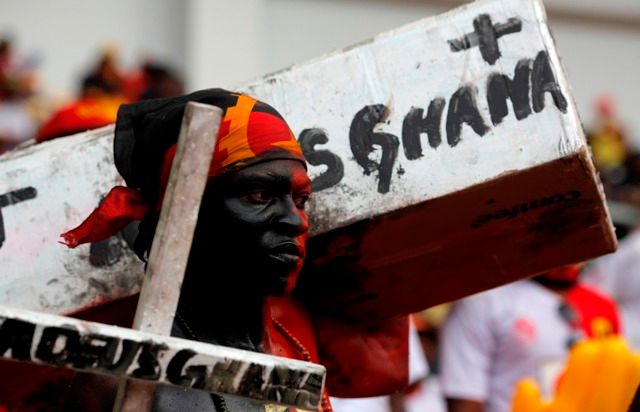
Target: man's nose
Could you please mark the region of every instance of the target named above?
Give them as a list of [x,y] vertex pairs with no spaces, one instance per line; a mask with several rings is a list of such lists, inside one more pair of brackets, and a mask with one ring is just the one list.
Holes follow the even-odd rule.
[[276,219],[276,223],[279,229],[290,235],[298,235],[308,231],[308,220],[305,211],[297,208],[292,196],[286,195],[279,203],[280,205]]

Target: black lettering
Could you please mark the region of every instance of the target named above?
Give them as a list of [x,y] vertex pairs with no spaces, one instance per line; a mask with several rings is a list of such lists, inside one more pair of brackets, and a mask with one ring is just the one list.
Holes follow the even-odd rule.
[[132,372],[132,376],[136,378],[150,380],[157,380],[160,376],[160,368],[158,360],[158,355],[160,351],[166,349],[166,345],[162,344],[156,344],[152,342],[143,342],[142,347],[137,359],[138,367]]
[[[319,393],[323,383],[323,379],[322,375],[316,374],[309,374],[302,388],[312,393]],[[319,399],[314,402],[314,404],[317,403]]]
[[549,198],[545,197],[540,199],[540,206],[543,207],[548,206],[549,204]]
[[[291,370],[277,365],[272,371],[271,376],[271,381],[275,388],[269,388],[268,394],[268,398],[272,400],[272,396],[276,396],[276,394],[272,392],[274,389],[292,387],[298,387],[302,381],[307,378],[308,374],[304,372]],[[282,403],[295,403],[297,397],[302,396],[303,392],[306,396],[310,396],[308,393],[297,390],[286,390],[282,391],[278,391],[278,395],[282,396]]]
[[264,373],[265,371],[263,366],[258,364],[251,364],[248,368],[243,375],[239,385],[239,392],[245,394],[255,394],[260,393],[265,382],[264,379]]
[[22,189],[17,190],[1,195],[0,196],[0,249],[6,239],[6,237],[2,213],[2,208],[28,200],[35,198],[37,196],[37,192],[35,188],[31,187],[27,187]]
[[508,216],[506,216],[510,219],[511,219],[515,218],[519,213],[519,206],[513,206]]
[[474,228],[477,228],[493,219],[493,215],[491,214],[484,214],[479,217],[473,222],[471,226]]
[[493,216],[494,219],[500,219],[508,217],[510,213],[509,209],[501,209],[497,211],[496,211]]
[[577,191],[578,190],[574,190],[565,193],[565,201],[569,201],[577,199],[581,196],[581,192]]
[[553,204],[558,203],[563,201],[564,199],[563,195],[559,194],[554,194],[556,195],[551,196],[550,200],[549,198],[550,205]]
[[567,102],[561,91],[560,86],[557,82],[551,66],[549,60],[548,54],[544,51],[540,51],[537,55],[534,62],[531,79],[532,86],[532,102],[533,110],[537,113],[543,110],[545,106],[545,93],[550,93],[553,99],[554,104],[562,113],[566,113],[567,109]]
[[[540,208],[552,205],[561,202],[569,202],[577,199],[581,196],[581,192],[576,190],[566,191],[564,194],[556,194],[517,205],[512,206],[511,209],[501,209],[492,213],[480,215],[471,225],[472,228],[477,228],[490,221],[505,218],[512,219],[523,213],[527,213],[540,207]],[[487,202],[490,204],[494,202]]]
[[76,353],[71,355],[71,362],[74,367],[82,369],[89,368],[93,368],[98,366],[102,363],[112,363],[115,352],[112,348],[117,346],[120,340],[116,338],[93,334],[89,334],[80,337],[79,345],[79,349]]
[[471,48],[471,47],[478,46],[484,60],[489,64],[493,65],[501,55],[497,39],[503,36],[521,31],[522,27],[522,22],[517,18],[510,18],[504,23],[493,25],[489,14],[481,14],[473,20],[474,32],[466,34],[460,39],[449,40],[448,42],[452,51],[455,52]]
[[35,324],[14,319],[5,319],[0,327],[0,356],[6,356],[7,351],[11,349],[11,358],[26,361],[31,360],[30,352],[35,328]]
[[563,200],[563,196],[560,194],[554,194],[554,195],[544,198],[541,199],[541,206],[549,206],[559,202]]
[[[114,339],[113,341],[109,341],[105,350],[105,356],[99,360],[97,368],[102,370],[111,371],[117,374],[124,374],[133,362],[141,346],[141,343],[128,340],[123,340],[120,342]],[[118,347],[121,343],[122,347],[120,358],[114,362]]]
[[442,114],[446,101],[440,97],[436,97],[430,103],[427,112],[427,116],[423,117],[424,110],[420,108],[412,108],[403,120],[402,133],[402,139],[404,152],[408,160],[414,160],[423,156],[421,142],[420,138],[423,133],[427,134],[429,144],[432,148],[436,148],[440,145],[442,140],[440,130],[440,126]]
[[493,65],[501,55],[498,45],[496,32],[495,31],[490,18],[488,14],[482,14],[475,18],[473,22],[474,30],[478,37],[478,45],[483,59],[490,64]]
[[305,129],[300,133],[299,142],[305,157],[308,163],[315,166],[326,165],[327,170],[312,180],[312,190],[316,192],[329,188],[339,183],[342,179],[344,175],[344,168],[341,159],[336,155],[328,150],[315,150],[315,145],[328,143],[328,138],[324,130],[317,128]]
[[241,363],[238,361],[230,361],[226,362],[218,362],[213,368],[210,379],[210,391],[228,392],[234,389],[234,380],[240,371]]
[[[35,355],[36,358],[41,360],[46,363],[54,365],[63,366],[71,363],[79,350],[79,335],[78,331],[69,328],[51,327],[46,327],[43,330]],[[57,342],[63,341],[62,346],[57,352],[56,350]]]
[[166,376],[169,381],[177,385],[199,389],[203,389],[206,379],[206,366],[202,365],[195,365],[187,367],[183,375],[183,369],[187,361],[195,356],[197,353],[189,349],[183,349],[176,353],[167,366]]
[[469,85],[460,87],[452,96],[449,102],[449,106],[446,123],[447,139],[449,146],[454,147],[459,143],[462,123],[466,123],[471,126],[475,133],[482,137],[490,128],[484,122],[480,114],[476,101],[477,91],[475,87]]
[[511,100],[516,119],[520,120],[526,118],[531,114],[531,110],[529,102],[529,82],[531,70],[531,59],[523,59],[518,62],[516,66],[513,80],[504,74],[492,73],[489,77],[487,83],[487,100],[493,125],[499,125],[508,114],[507,97]]
[[[393,170],[394,163],[397,157],[399,142],[398,138],[392,134],[384,133],[374,133],[373,130],[377,124],[383,122],[388,115],[388,110],[386,106],[380,104],[374,105],[366,106],[355,115],[350,127],[349,137],[351,150],[357,163],[364,169],[364,172],[367,176],[377,169],[378,173],[378,193],[387,193],[390,188],[390,182]],[[374,145],[379,146],[382,150],[381,160],[379,164],[369,158],[369,156],[374,150]]]
[[20,189],[1,195],[0,196],[0,208],[6,207],[12,205],[28,200],[35,198],[37,195],[37,190],[32,187],[28,187]]

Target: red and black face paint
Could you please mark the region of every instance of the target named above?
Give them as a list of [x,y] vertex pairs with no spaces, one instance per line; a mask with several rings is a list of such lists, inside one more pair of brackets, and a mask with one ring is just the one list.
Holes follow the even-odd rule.
[[115,165],[129,186],[114,188],[99,207],[78,227],[61,235],[69,247],[104,239],[118,232],[131,221],[143,219],[154,210],[159,211],[171,168],[182,118],[187,102],[193,101],[215,105],[224,109],[224,114],[209,174],[210,177],[222,176],[249,166],[270,160],[296,160],[306,168],[302,152],[292,132],[277,111],[270,106],[248,96],[219,89],[209,89],[176,98],[151,100],[123,106],[119,110],[114,143]]
[[[299,162],[290,160],[273,160],[259,163],[214,179],[207,188],[203,201],[190,262],[198,267],[194,270],[203,273],[221,271],[234,276],[229,282],[237,281],[249,294],[276,295],[292,291],[306,255],[306,243],[308,227],[308,220],[305,208],[311,192],[310,181],[303,166]],[[219,278],[211,280],[210,288],[215,288]]]

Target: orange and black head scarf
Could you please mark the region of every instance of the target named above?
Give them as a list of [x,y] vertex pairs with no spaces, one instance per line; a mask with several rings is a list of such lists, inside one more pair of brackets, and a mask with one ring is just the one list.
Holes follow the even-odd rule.
[[105,239],[117,233],[132,221],[144,219],[150,211],[159,212],[175,154],[177,141],[186,104],[190,101],[214,105],[223,109],[223,115],[209,173],[210,179],[264,161],[285,159],[299,161],[306,165],[301,149],[288,125],[274,108],[249,96],[220,89],[207,89],[176,98],[150,100],[121,106],[118,112],[114,143],[114,163],[128,186],[115,186],[101,204],[80,226],[61,235],[65,244],[70,247]]

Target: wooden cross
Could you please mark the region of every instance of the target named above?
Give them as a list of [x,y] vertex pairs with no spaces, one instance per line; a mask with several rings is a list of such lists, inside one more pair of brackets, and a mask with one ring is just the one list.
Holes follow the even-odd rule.
[[[339,52],[250,82],[234,90],[272,104],[282,115],[300,141],[316,191],[309,207],[310,228],[306,269],[299,278],[295,296],[321,314],[338,314],[354,321],[383,319],[414,312],[573,262],[615,251],[616,241],[599,183],[546,19],[542,0],[488,0],[463,6],[456,11],[408,25]],[[37,197],[3,209],[7,238],[0,250],[4,278],[0,290],[4,302],[41,311],[60,313],[78,312],[97,302],[110,301],[135,292],[140,272],[133,270],[137,259],[120,238],[111,238],[116,263],[95,266],[85,248],[71,252],[52,247],[53,236],[96,203],[120,179],[110,159],[113,131],[112,127],[15,151],[0,158],[0,175],[12,177],[0,182],[0,195],[29,187],[37,188]],[[38,345],[20,350],[20,342],[6,338],[17,350],[7,347],[0,329],[0,348],[23,357],[36,357]],[[141,379],[149,368],[136,364],[118,375]],[[306,375],[304,393],[317,395],[318,375]],[[135,356],[154,352],[143,344]],[[79,360],[62,358],[58,363],[71,365]],[[478,45],[479,52],[458,53]]]
[[[156,384],[160,383],[252,398],[262,402],[283,404],[305,409],[318,409],[326,371],[319,365],[209,344],[169,337],[179,296],[222,113],[220,108],[190,101],[186,107],[175,156],[141,292],[133,328],[137,331],[64,317],[4,307],[0,307],[0,355],[6,358],[117,376],[123,378],[113,411],[143,412],[151,410]],[[205,372],[194,374],[186,373],[194,368]]]

